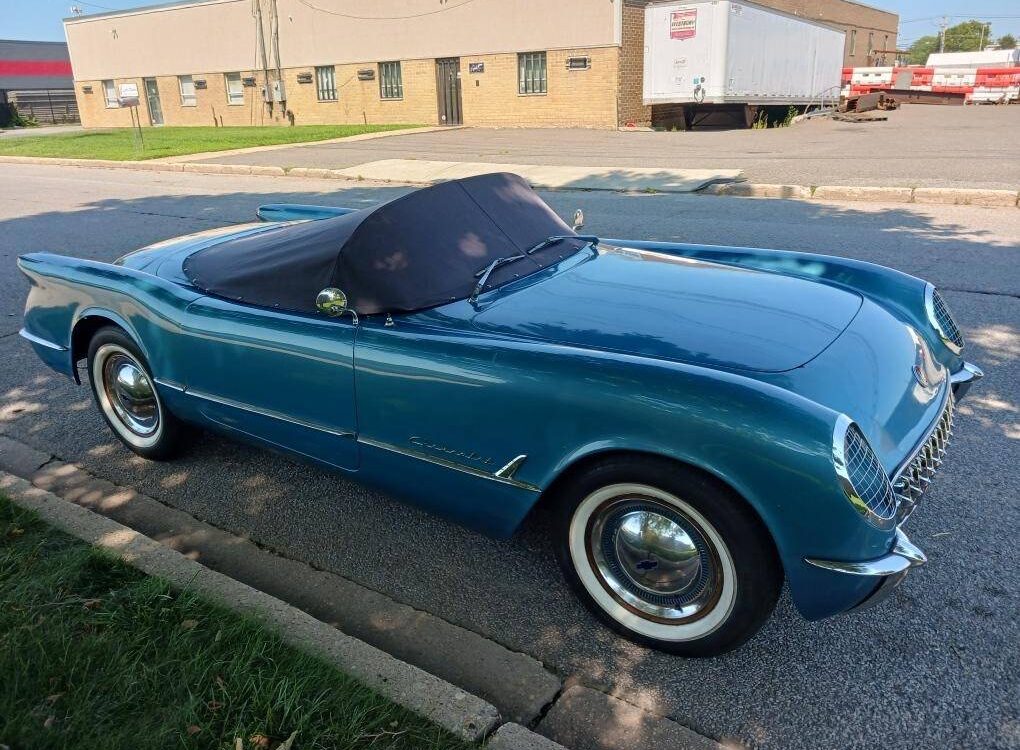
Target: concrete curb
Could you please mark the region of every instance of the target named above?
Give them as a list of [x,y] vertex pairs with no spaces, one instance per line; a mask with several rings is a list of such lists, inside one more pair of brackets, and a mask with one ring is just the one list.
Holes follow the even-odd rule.
[[588,750],[658,750],[665,747],[674,750],[724,750],[722,745],[675,722],[602,692],[578,685],[566,689],[537,728],[543,735],[572,748],[584,748]]
[[499,712],[492,705],[350,636],[277,599],[214,571],[116,522],[35,487],[25,480],[0,471],[0,488],[15,504],[35,511],[50,524],[86,542],[103,548],[147,574],[164,578],[176,586],[195,591],[231,609],[259,619],[277,631],[290,644],[324,659],[394,702],[424,717],[466,741],[480,742],[500,724]]
[[347,634],[491,703],[506,720],[527,725],[538,719],[561,691],[563,682],[534,657],[521,653],[423,610],[418,610],[341,576],[266,549],[245,538],[213,526],[131,488],[114,484],[0,433],[0,471],[10,471],[40,489],[120,523],[216,571],[293,606]]
[[486,750],[565,750],[564,746],[535,733],[519,724],[509,723],[500,727],[485,746]]
[[[446,692],[466,697],[475,703],[458,706],[471,717],[477,715],[479,703],[486,719],[495,709],[496,725],[506,716],[509,721],[491,736],[486,747],[498,750],[565,750],[565,746],[608,750],[658,750],[661,741],[680,750],[720,750],[718,743],[672,720],[613,696],[608,690],[569,679],[566,685],[530,655],[516,652],[426,612],[414,610],[335,575],[257,547],[251,541],[219,529],[124,486],[114,484],[0,432],[0,489],[12,495],[14,485],[45,507],[71,506],[87,517],[95,516],[151,545],[157,545],[218,581],[225,579],[246,595],[238,599],[229,586],[217,585],[209,596],[259,616],[259,610],[246,606],[250,591],[284,611],[295,608],[306,624],[309,616],[317,629],[324,626],[369,655],[369,678],[380,673],[373,660],[386,659],[415,676],[412,687],[423,679],[438,682]],[[423,700],[428,708],[434,697],[403,703],[406,690],[391,683],[392,694],[368,679],[362,679],[388,697],[440,724],[442,719],[416,708]],[[323,656],[357,678],[361,675],[326,651]],[[465,673],[462,651],[470,653],[474,675]],[[298,630],[293,645],[309,649]],[[425,659],[412,642],[419,641],[428,653]],[[380,628],[391,637],[379,639]],[[190,573],[182,579],[191,587]],[[170,578],[159,569],[154,573]]]
[[[846,202],[901,203],[960,205],[983,207],[1020,207],[1020,190],[965,188],[926,188],[878,186],[813,186],[739,182],[709,185],[695,192],[660,190],[654,192],[696,195]],[[231,164],[197,164],[175,157],[176,161],[122,161],[10,156],[0,156],[0,163],[171,172],[185,172],[222,175],[247,175],[341,180],[366,185],[428,186],[435,182],[410,180],[390,181],[362,180],[353,175],[357,167],[338,169],[239,165]],[[614,188],[583,188],[625,193],[634,191],[632,186],[622,185]],[[411,131],[395,131],[386,135],[402,134]],[[494,171],[506,165],[493,163]],[[556,189],[572,190],[570,186]]]

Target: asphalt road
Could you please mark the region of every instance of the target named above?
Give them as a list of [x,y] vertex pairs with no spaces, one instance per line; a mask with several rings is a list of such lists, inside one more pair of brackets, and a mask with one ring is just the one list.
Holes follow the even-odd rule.
[[987,377],[960,408],[953,448],[924,505],[909,521],[909,534],[931,558],[880,608],[819,623],[803,622],[785,596],[765,631],[735,654],[708,661],[683,660],[632,646],[599,626],[571,597],[556,567],[541,517],[508,542],[490,540],[307,465],[209,435],[200,438],[188,458],[169,464],[146,463],[126,451],[106,431],[87,394],[44,368],[17,335],[26,286],[13,264],[18,253],[44,250],[108,260],[145,243],[217,225],[250,220],[260,201],[364,205],[395,195],[400,189],[347,188],[335,182],[2,165],[0,169],[0,431],[112,481],[135,486],[173,506],[297,558],[311,562],[538,658],[560,674],[611,690],[713,737],[769,748],[1020,748],[1020,474],[1020,210],[927,206],[883,206],[667,195],[636,195],[560,192],[544,196],[562,216],[584,207],[590,230],[598,234],[816,250],[881,262],[927,277],[942,286],[969,340],[968,356],[986,368]]
[[951,107],[906,105],[883,122],[849,123],[815,120],[787,128],[763,130],[697,130],[690,132],[621,132],[608,130],[467,128],[344,143],[312,144],[262,152],[203,159],[208,162],[289,167],[342,168],[385,159],[405,159],[579,166],[741,169],[751,182],[808,185],[851,185],[1020,189],[1020,107]]

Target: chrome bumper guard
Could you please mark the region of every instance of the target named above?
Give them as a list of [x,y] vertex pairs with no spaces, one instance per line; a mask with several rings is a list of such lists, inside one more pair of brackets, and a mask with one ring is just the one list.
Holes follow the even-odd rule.
[[883,579],[874,592],[852,609],[857,610],[864,609],[875,605],[887,598],[903,579],[910,569],[921,566],[927,562],[927,558],[923,552],[911,542],[902,529],[897,528],[893,547],[891,551],[882,557],[867,561],[852,562],[830,561],[809,558],[805,560],[808,564],[821,568],[845,574],[872,577],[879,577]]
[[982,378],[984,374],[980,368],[973,364],[968,362],[964,362],[963,367],[958,372],[953,374],[950,379],[954,395],[957,401],[961,400],[967,393],[972,385]]

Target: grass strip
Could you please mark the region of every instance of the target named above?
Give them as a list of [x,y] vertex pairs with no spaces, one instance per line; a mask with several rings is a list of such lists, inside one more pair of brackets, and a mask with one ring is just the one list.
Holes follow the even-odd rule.
[[310,142],[416,127],[415,125],[392,124],[388,125],[320,125],[285,127],[164,127],[143,129],[143,147],[135,130],[128,128],[109,129],[38,136],[28,136],[6,139],[0,136],[0,155],[82,159],[143,160],[250,147]]
[[150,577],[99,550],[46,525],[36,515],[0,497],[0,743],[15,748],[203,748],[285,750],[368,748],[375,750],[466,750],[469,746],[438,727],[392,703],[331,666],[293,648],[253,619],[235,614],[188,591],[174,590],[166,581]]

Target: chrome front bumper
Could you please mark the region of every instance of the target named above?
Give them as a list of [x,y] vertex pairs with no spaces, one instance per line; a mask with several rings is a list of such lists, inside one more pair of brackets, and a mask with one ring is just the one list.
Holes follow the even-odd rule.
[[830,561],[809,558],[805,560],[808,564],[821,568],[850,575],[882,578],[875,591],[851,610],[859,610],[873,606],[887,598],[912,568],[919,567],[927,562],[927,558],[923,552],[911,542],[902,529],[897,528],[893,547],[889,553],[873,560],[854,562]]
[[[942,461],[951,431],[954,404],[964,397],[972,385],[983,377],[982,369],[966,361],[960,370],[951,376],[952,395],[947,394],[942,410],[929,432],[892,478],[900,507],[896,523],[901,524],[915,507]],[[909,540],[901,527],[897,526],[892,550],[881,557],[866,561],[848,562],[806,558],[804,562],[816,567],[848,575],[878,578],[875,590],[849,611],[854,611],[874,606],[888,597],[912,568],[918,567],[928,562],[925,554]]]

